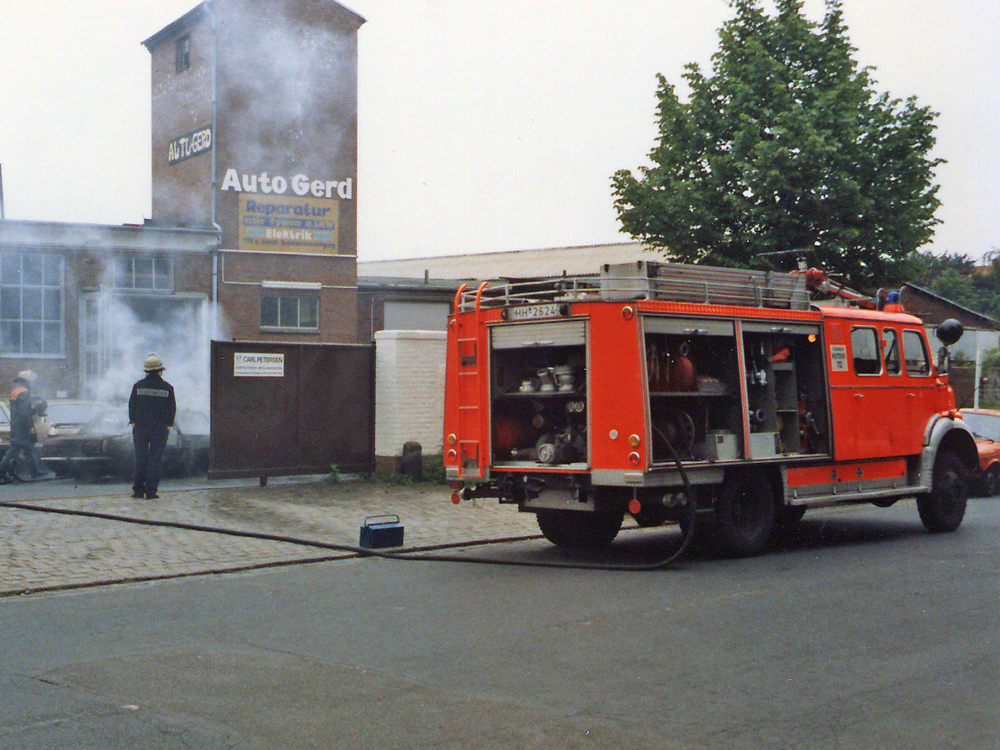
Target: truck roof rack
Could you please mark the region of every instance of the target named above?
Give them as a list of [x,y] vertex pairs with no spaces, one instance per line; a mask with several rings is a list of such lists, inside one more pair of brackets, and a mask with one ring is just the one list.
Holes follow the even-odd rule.
[[798,273],[785,273],[724,268],[649,261],[638,261],[625,264],[605,264],[597,275],[526,280],[505,280],[461,293],[460,312],[475,310],[477,297],[481,308],[490,308],[556,302],[596,300],[660,300],[717,305],[730,305],[807,310],[810,304],[805,275]]

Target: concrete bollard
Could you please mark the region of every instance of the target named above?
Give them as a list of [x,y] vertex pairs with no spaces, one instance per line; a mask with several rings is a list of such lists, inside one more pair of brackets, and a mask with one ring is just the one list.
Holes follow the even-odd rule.
[[409,441],[404,444],[403,449],[401,463],[401,473],[407,476],[414,482],[420,482],[423,478],[422,453],[422,447],[420,443],[415,441]]

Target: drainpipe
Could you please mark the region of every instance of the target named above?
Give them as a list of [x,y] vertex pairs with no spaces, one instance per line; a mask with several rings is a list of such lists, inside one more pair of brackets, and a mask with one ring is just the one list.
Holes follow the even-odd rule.
[[212,279],[211,300],[214,315],[214,308],[218,301],[219,255],[223,234],[222,228],[217,222],[217,143],[218,139],[217,124],[218,110],[217,87],[218,51],[218,38],[217,19],[214,8],[214,2],[206,2],[206,10],[211,20],[212,46],[213,44],[212,57],[211,86],[212,92],[212,140],[211,163],[211,223],[217,234],[217,240],[216,245],[212,252]]

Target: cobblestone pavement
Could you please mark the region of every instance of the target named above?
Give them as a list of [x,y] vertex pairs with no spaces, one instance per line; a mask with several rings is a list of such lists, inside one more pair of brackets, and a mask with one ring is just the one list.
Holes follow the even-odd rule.
[[[539,536],[534,516],[491,501],[452,505],[449,488],[433,484],[401,485],[359,481],[330,484],[323,481],[272,486],[169,491],[161,488],[159,500],[137,500],[121,495],[18,501],[32,507],[255,533],[345,545],[358,546],[360,528],[370,516],[397,514],[405,529],[403,550],[415,550]],[[6,505],[0,508],[0,596],[123,582],[242,570],[257,567],[350,557],[352,553],[276,541],[67,513],[54,513]]]

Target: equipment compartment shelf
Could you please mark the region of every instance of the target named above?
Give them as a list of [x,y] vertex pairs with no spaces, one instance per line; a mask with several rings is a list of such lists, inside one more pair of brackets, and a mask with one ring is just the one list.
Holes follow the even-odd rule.
[[678,398],[687,397],[700,398],[725,397],[733,395],[727,391],[708,392],[696,391],[657,391],[649,393],[651,397],[663,397]]
[[506,392],[502,392],[498,394],[497,398],[542,398],[565,397],[581,397],[585,395],[582,391],[577,390],[569,391],[527,391],[514,390]]

